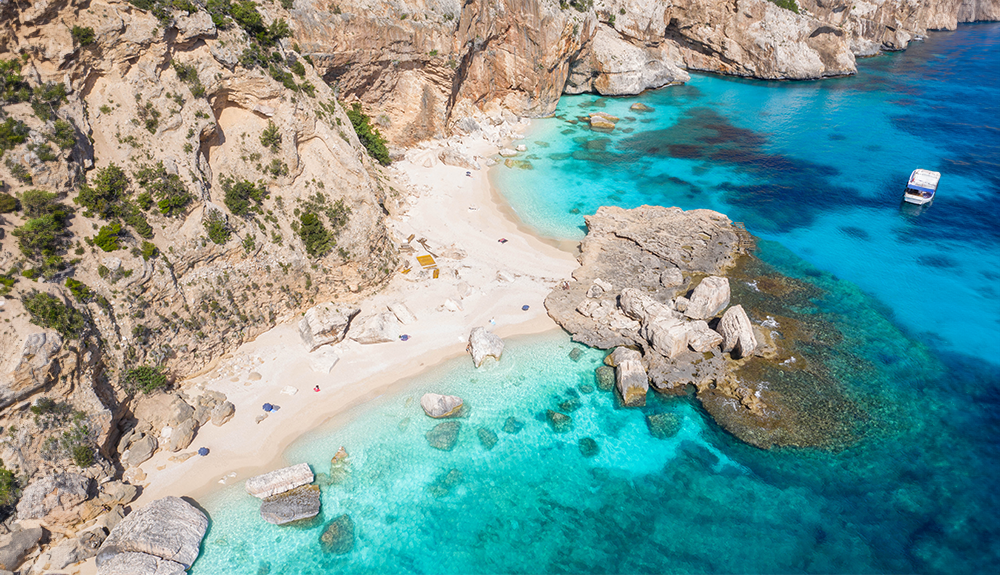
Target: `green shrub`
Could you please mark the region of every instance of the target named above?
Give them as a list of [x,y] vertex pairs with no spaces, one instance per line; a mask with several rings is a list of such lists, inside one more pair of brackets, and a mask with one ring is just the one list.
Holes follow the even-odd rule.
[[780,7],[791,11],[798,14],[799,12],[799,7],[796,0],[770,0],[771,2]]
[[206,91],[204,87],[201,83],[196,68],[192,65],[185,65],[174,61],[172,64],[180,80],[189,85],[191,92],[194,97],[201,97],[205,95]]
[[227,207],[234,215],[243,216],[249,215],[252,210],[259,209],[260,204],[268,197],[268,192],[262,183],[255,184],[247,180],[228,178],[221,179],[221,185],[224,192],[224,202]]
[[31,323],[46,328],[52,329],[60,333],[67,340],[80,338],[85,326],[85,319],[82,313],[77,310],[71,305],[63,303],[60,299],[46,293],[34,291],[29,294],[22,296],[22,303],[31,316]]
[[67,120],[55,120],[53,133],[49,135],[49,140],[53,142],[62,149],[68,149],[73,147],[77,141],[75,129],[72,123]]
[[20,485],[14,473],[3,466],[3,462],[0,459],[0,507],[13,507],[18,501],[20,494]]
[[278,152],[282,140],[282,136],[276,124],[269,120],[267,128],[262,133],[260,137],[260,142],[264,147],[269,149],[273,152]]
[[304,66],[301,61],[297,60],[290,66],[292,72],[300,77],[304,77],[306,71]]
[[11,213],[20,209],[20,203],[16,198],[6,193],[0,192],[0,213]]
[[95,460],[93,446],[78,443],[70,447],[70,451],[73,462],[80,468],[87,468],[94,464]]
[[8,117],[0,126],[0,157],[6,150],[10,150],[18,145],[25,142],[30,131],[28,127],[22,122]]
[[65,282],[66,287],[78,302],[85,303],[91,300],[96,294],[85,284],[72,278],[67,278]]
[[136,203],[142,210],[147,211],[151,208],[154,202],[152,195],[148,192],[140,192],[136,197]]
[[311,212],[305,212],[299,217],[300,223],[298,233],[305,246],[307,254],[313,257],[321,257],[329,253],[336,244],[333,235],[325,228],[317,215]]
[[105,168],[98,170],[93,182],[93,187],[86,185],[82,186],[78,195],[74,201],[85,208],[84,216],[91,217],[96,216],[105,219],[111,219],[124,217],[126,213],[125,203],[129,190],[130,181],[122,169],[112,163]]
[[21,62],[16,59],[12,60],[0,60],[0,100],[7,103],[15,103],[27,101],[31,98],[31,91],[29,86],[22,78],[20,74],[21,68]]
[[93,241],[96,246],[106,252],[112,252],[121,249],[120,241],[122,229],[120,224],[116,223],[111,223],[100,228],[99,232]]
[[373,158],[381,164],[385,166],[389,165],[391,161],[385,144],[385,140],[377,129],[373,128],[370,123],[370,118],[363,113],[360,103],[354,102],[350,110],[346,112],[362,144]]
[[163,366],[154,366],[145,365],[127,370],[122,376],[121,383],[125,390],[131,393],[141,392],[147,394],[167,386],[168,382]]
[[50,83],[52,82],[34,87],[31,102],[31,106],[36,116],[43,121],[47,121],[53,118],[55,113],[66,99],[67,94],[65,85],[62,83]]
[[0,296],[4,296],[10,293],[14,285],[17,281],[17,279],[13,274],[13,272],[10,272],[6,274],[0,274]]
[[141,245],[141,254],[144,260],[147,261],[151,259],[155,259],[159,254],[158,248],[152,243],[147,241],[143,241]]
[[71,30],[71,34],[74,41],[77,46],[86,46],[93,43],[96,38],[94,30],[89,27],[82,27],[74,25]]
[[230,11],[230,0],[208,0],[206,6],[206,11],[211,15],[214,25],[221,30],[228,28],[229,20],[228,16]]
[[224,216],[216,211],[212,210],[206,217],[203,223],[210,240],[214,243],[220,245],[224,245],[230,239],[232,232],[228,225]]
[[287,10],[291,10],[293,8],[294,4],[294,0],[281,0],[281,4],[283,8]]
[[136,205],[130,203],[126,205],[127,211],[125,217],[125,222],[134,229],[141,238],[150,239],[154,236],[153,230],[146,217]]
[[21,198],[22,206],[28,219],[22,226],[12,231],[13,236],[18,237],[18,245],[23,254],[30,259],[38,261],[55,256],[65,247],[71,213],[68,206],[49,200],[57,195],[37,190],[32,190],[23,194]]
[[29,144],[28,149],[35,153],[39,160],[46,162],[56,161],[59,158],[48,144],[36,144],[38,145]]
[[151,101],[147,101],[144,105],[137,105],[137,120],[142,123],[148,132],[155,134],[158,128],[159,120],[162,115],[160,111],[156,109]]
[[[185,187],[179,175],[166,172],[162,162],[158,162],[155,166],[146,165],[134,173],[135,182],[153,196],[157,201],[157,206],[162,214],[169,217],[183,214],[186,207],[191,201],[193,197]],[[140,201],[141,207],[145,201]]]

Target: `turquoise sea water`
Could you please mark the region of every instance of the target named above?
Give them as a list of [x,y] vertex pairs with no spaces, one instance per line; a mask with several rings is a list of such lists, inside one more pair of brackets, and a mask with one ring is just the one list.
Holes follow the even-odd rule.
[[[692,399],[651,397],[645,409],[618,409],[608,393],[594,389],[593,371],[604,356],[555,333],[511,340],[501,362],[476,371],[464,357],[409,382],[403,391],[353,410],[347,423],[303,439],[286,454],[290,462],[307,461],[321,474],[341,444],[350,452],[350,476],[323,489],[322,520],[303,526],[271,527],[257,516],[258,502],[235,485],[203,503],[213,520],[194,574],[455,573],[994,573],[1000,556],[1000,439],[1000,371],[996,343],[1000,328],[1000,25],[987,24],[934,35],[904,52],[861,61],[858,77],[819,82],[765,83],[695,75],[690,83],[630,99],[564,98],[556,118],[538,121],[526,141],[531,170],[496,168],[496,182],[519,216],[542,235],[581,238],[583,217],[601,205],[659,204],[718,209],[763,239],[756,255],[776,270],[814,285],[820,292],[805,311],[832,323],[840,335],[825,352],[831,370],[865,409],[865,431],[853,445],[841,451],[781,448],[764,451],[742,444],[717,427]],[[425,391],[459,394],[469,403],[454,450],[431,449],[424,436],[436,423],[423,416],[417,401]],[[900,209],[901,186],[914,166],[943,172],[938,200],[922,213]],[[318,544],[325,522],[349,514],[355,527],[354,549],[343,555],[327,554]],[[606,136],[567,122],[596,108],[624,118],[615,133]],[[672,414],[681,424],[675,436],[659,440],[647,429],[645,414]],[[572,416],[572,429],[556,432],[545,419],[545,410],[561,408]],[[497,435],[491,450],[479,440],[480,428]],[[517,434],[502,431],[511,416],[524,425]],[[586,457],[580,443],[592,438],[599,452]],[[627,108],[640,100],[656,110],[639,114]]]

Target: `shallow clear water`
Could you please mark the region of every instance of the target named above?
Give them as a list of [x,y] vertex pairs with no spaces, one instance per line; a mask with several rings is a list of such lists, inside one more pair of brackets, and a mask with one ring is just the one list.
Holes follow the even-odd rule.
[[[295,527],[268,526],[257,515],[258,502],[235,485],[204,503],[213,520],[194,574],[445,573],[747,573],[783,572],[992,573],[1000,556],[1000,503],[995,489],[1000,468],[1000,369],[995,356],[1000,324],[1000,211],[994,199],[1000,191],[1000,25],[976,25],[937,35],[905,52],[863,61],[858,77],[807,83],[764,83],[695,75],[691,83],[631,99],[565,98],[555,119],[539,121],[526,141],[534,170],[496,168],[496,181],[521,218],[544,235],[580,238],[583,216],[601,205],[659,204],[718,209],[763,238],[756,255],[782,273],[808,281],[823,291],[806,311],[833,323],[842,336],[824,352],[833,373],[849,387],[868,417],[865,435],[847,450],[754,449],[723,433],[691,399],[653,397],[644,409],[617,409],[609,393],[591,389],[602,353],[582,348],[577,362],[568,357],[575,346],[562,333],[513,339],[500,362],[478,371],[463,357],[408,383],[404,391],[353,410],[349,423],[302,439],[287,454],[289,462],[307,461],[321,474],[341,444],[350,452],[350,478],[323,488],[322,521]],[[423,416],[417,401],[424,391],[459,394],[471,405],[452,452],[431,449],[423,435],[437,423]],[[933,206],[917,214],[899,209],[900,190],[911,169],[918,166],[943,172],[941,188]],[[318,544],[324,521],[348,513],[355,524],[355,547],[345,556],[326,554]],[[597,106],[624,119],[614,134],[602,136],[567,122]],[[671,412],[682,423],[676,436],[661,440],[650,435],[644,416]],[[578,399],[571,430],[557,434],[545,420],[544,411]],[[497,445],[487,451],[477,437],[480,427],[497,434]],[[593,438],[600,452],[586,458],[579,447],[582,438]],[[501,430],[511,415],[525,424],[517,435]],[[644,115],[627,110],[638,99],[656,109]]]

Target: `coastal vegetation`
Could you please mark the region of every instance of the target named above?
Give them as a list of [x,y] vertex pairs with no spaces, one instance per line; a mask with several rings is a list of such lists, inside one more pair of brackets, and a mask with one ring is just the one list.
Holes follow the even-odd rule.
[[140,392],[144,394],[148,394],[160,389],[165,388],[168,384],[168,379],[163,366],[142,365],[125,371],[122,377],[121,382],[124,388],[131,393]]
[[48,293],[33,291],[21,297],[22,304],[30,315],[31,322],[41,327],[55,330],[68,340],[77,339],[82,335],[86,325],[86,320],[83,314],[71,305]]
[[351,122],[358,137],[362,144],[371,156],[382,165],[386,166],[391,163],[385,139],[378,130],[371,125],[370,117],[364,113],[359,102],[354,102],[350,109],[346,110],[347,115]]

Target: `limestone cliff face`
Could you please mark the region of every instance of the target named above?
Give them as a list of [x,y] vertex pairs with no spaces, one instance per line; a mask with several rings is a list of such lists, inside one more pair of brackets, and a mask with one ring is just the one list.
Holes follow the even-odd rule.
[[627,95],[687,80],[687,69],[766,79],[812,79],[856,73],[855,57],[904,48],[909,41],[933,29],[954,29],[958,22],[998,19],[1000,12],[999,0],[800,0],[798,14],[765,0],[610,0],[559,2],[555,0],[393,0],[364,0],[352,3],[323,0],[303,0],[292,13],[296,39],[312,58],[325,78],[349,98],[358,98],[379,115],[382,129],[395,143],[404,144],[446,133],[461,118],[485,116],[498,120],[504,110],[527,116],[545,116],[554,110],[560,95],[590,92],[606,95]]
[[[0,1],[0,63],[18,62],[17,86],[26,96],[0,96],[0,122],[23,123],[26,137],[0,149],[0,191],[21,200],[22,208],[0,215],[0,274],[14,283],[0,300],[4,322],[0,342],[0,426],[24,430],[24,438],[13,433],[2,459],[28,474],[61,462],[38,460],[40,437],[30,437],[30,405],[43,396],[87,413],[88,440],[106,455],[115,438],[112,424],[126,395],[117,383],[123,371],[142,365],[160,365],[178,379],[200,372],[225,353],[323,300],[360,298],[378,287],[396,267],[396,254],[383,220],[388,189],[329,87],[284,39],[254,56],[250,36],[233,21],[220,30],[205,11],[168,11],[159,17],[117,0],[59,0],[23,5]],[[19,233],[35,215],[25,212],[26,191],[46,191],[72,212],[56,253],[32,256],[20,248]],[[128,181],[121,205],[127,216],[95,214],[79,200],[83,184],[96,185],[100,173],[114,164]],[[80,312],[74,336],[31,322],[21,298],[39,291]],[[334,244],[332,249],[308,250],[302,231],[306,213],[314,213]],[[66,95],[37,110],[34,90],[62,84]],[[255,192],[242,209],[227,197],[226,189],[243,180]],[[170,211],[157,205],[165,186],[189,199]],[[121,224],[117,249],[97,241],[98,229]],[[276,5],[259,8],[265,24],[289,16]],[[93,30],[93,39],[83,44],[71,33],[74,26]],[[53,137],[58,127],[69,125],[68,141]],[[83,282],[72,294],[66,284]]]

